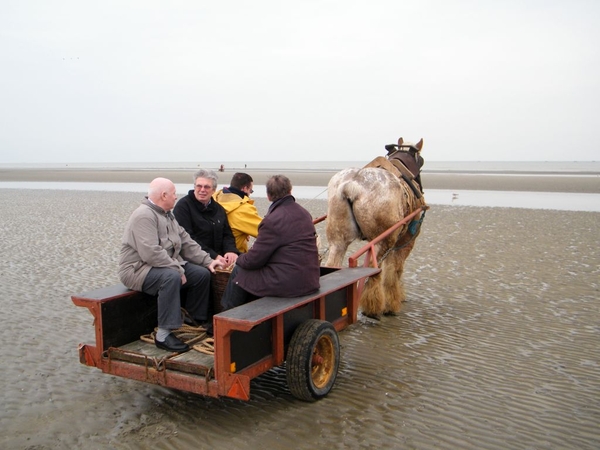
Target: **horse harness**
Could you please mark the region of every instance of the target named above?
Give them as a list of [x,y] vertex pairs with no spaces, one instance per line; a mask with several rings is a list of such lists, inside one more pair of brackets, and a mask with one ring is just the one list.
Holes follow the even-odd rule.
[[[418,220],[413,220],[407,227],[406,231],[398,236],[397,240],[394,246],[388,249],[380,259],[379,263],[386,259],[391,252],[399,250],[405,247],[417,237],[420,232],[421,226],[425,216],[425,209],[422,188],[420,177],[420,170],[424,163],[423,159],[420,155],[420,150],[412,144],[389,144],[384,147],[389,153],[384,157],[377,157],[364,167],[374,167],[383,169],[403,179],[415,196],[424,212]],[[363,240],[365,238],[359,227],[359,229]]]
[[389,144],[384,147],[389,153],[385,156],[399,171],[400,175],[409,186],[417,198],[420,199],[423,191],[420,176],[421,167],[424,165],[424,160],[421,156],[418,148],[411,144]]

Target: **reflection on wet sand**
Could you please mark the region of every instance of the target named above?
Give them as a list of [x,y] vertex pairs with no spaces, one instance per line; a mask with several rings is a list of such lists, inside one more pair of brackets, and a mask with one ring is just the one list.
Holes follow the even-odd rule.
[[[474,206],[505,207],[537,209],[550,209],[572,211],[591,211],[600,212],[600,193],[564,192],[538,192],[500,191],[431,189],[427,189],[426,194],[428,205],[451,205]],[[147,189],[147,184],[139,183],[91,183],[69,182],[0,182],[0,189],[38,189],[125,192],[137,192],[144,193]],[[327,189],[323,186],[294,186],[293,193],[295,197],[304,201],[309,200],[327,200]],[[266,188],[262,186],[255,186],[254,198],[266,198]],[[177,191],[180,196],[184,195],[190,187],[185,184],[176,184]],[[220,184],[219,189],[225,186]]]
[[[406,265],[405,280],[409,299],[398,316],[375,321],[365,318],[341,334],[342,362],[336,386],[326,399],[312,404],[296,401],[286,389],[284,369],[275,370],[255,381],[250,402],[207,398],[106,375],[78,363],[77,344],[94,340],[91,314],[71,304],[70,295],[117,282],[116,263],[123,225],[142,197],[140,193],[16,190],[0,189],[0,197],[5,207],[2,217],[2,295],[0,299],[3,375],[1,384],[0,448],[153,448],[467,448],[570,448],[593,449],[600,447],[600,353],[599,298],[600,254],[597,247],[599,213],[435,205],[427,214],[421,237]],[[325,213],[325,201],[311,201],[307,206],[315,218]],[[266,199],[256,199],[263,214],[268,206]]]

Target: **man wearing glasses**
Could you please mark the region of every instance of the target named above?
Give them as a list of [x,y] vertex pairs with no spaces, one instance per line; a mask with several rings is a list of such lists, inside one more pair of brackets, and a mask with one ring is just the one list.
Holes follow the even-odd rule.
[[215,260],[220,254],[225,260],[225,266],[229,266],[236,262],[239,252],[236,247],[234,237],[228,221],[225,209],[211,197],[216,191],[218,179],[216,173],[212,170],[201,169],[194,174],[194,189],[189,191],[187,195],[180,199],[175,206],[173,212],[178,222],[202,248]]

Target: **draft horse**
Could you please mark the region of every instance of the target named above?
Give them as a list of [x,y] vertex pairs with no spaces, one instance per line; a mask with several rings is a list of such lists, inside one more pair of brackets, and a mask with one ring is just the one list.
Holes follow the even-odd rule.
[[[326,266],[340,267],[349,245],[356,239],[371,241],[392,226],[417,209],[425,205],[419,175],[423,160],[420,155],[423,144],[422,138],[417,144],[405,143],[401,137],[396,144],[384,146],[389,154],[385,157],[378,157],[364,167],[344,169],[333,176],[328,185],[328,206],[326,232],[329,250]],[[417,227],[408,225],[403,226],[376,245],[377,260],[382,270],[377,276],[368,279],[360,301],[360,308],[367,317],[379,318],[381,314],[392,315],[397,313],[406,297],[402,279],[404,264],[411,252],[420,229],[420,220]]]

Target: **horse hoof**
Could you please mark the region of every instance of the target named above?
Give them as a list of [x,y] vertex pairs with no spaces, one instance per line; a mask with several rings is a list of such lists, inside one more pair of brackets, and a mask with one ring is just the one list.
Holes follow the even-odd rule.
[[377,314],[371,314],[363,313],[363,315],[369,318],[379,321],[381,320],[381,317]]

